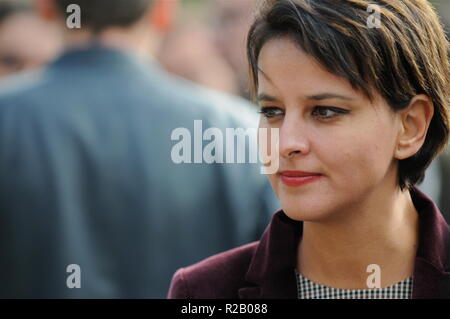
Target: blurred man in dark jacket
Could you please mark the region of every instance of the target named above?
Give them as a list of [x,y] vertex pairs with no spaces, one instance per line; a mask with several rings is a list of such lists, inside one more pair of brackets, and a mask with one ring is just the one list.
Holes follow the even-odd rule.
[[[177,268],[197,261],[207,256],[258,238],[277,204],[268,185],[257,164],[176,164],[171,156],[175,142],[170,139],[175,129],[186,128],[193,133],[194,120],[200,120],[204,128],[215,127],[220,129],[256,126],[255,117],[246,102],[177,80],[142,59],[154,46],[150,39],[154,39],[167,19],[167,2],[158,0],[38,0],[41,16],[59,21],[66,34],[67,52],[47,69],[21,75],[0,83],[0,297],[81,298],[164,298],[172,274]],[[81,11],[81,28],[77,29],[77,7],[70,4],[77,4]]]

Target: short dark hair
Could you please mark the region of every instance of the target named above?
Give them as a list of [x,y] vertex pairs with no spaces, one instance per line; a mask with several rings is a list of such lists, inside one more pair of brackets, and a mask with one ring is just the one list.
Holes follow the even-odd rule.
[[11,0],[2,0],[4,1],[0,1],[0,23],[2,23],[9,17],[18,13],[27,12],[31,12],[32,8],[30,4],[23,1]]
[[110,27],[127,27],[138,21],[150,7],[152,0],[55,0],[62,12],[66,15],[66,10],[69,5],[75,4],[81,7],[82,25],[95,32],[99,32]]
[[[248,35],[247,52],[250,68],[251,90],[255,98],[258,85],[258,60],[261,49],[269,40],[278,37],[289,36],[298,44],[301,49],[314,58],[329,72],[347,79],[352,86],[373,100],[373,90],[377,91],[389,104],[393,110],[405,109],[416,94],[426,94],[433,102],[435,111],[423,146],[414,156],[400,161],[398,177],[400,189],[410,188],[424,179],[425,170],[431,162],[446,146],[449,136],[449,121],[450,89],[449,44],[440,21],[435,11],[427,0],[340,0],[266,0],[261,4]],[[380,28],[369,28],[367,22],[372,13],[368,12],[368,5],[378,5],[382,24]]]

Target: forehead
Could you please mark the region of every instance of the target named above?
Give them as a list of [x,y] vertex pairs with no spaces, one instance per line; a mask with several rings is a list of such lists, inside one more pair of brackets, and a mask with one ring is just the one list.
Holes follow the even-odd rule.
[[307,54],[289,37],[282,37],[269,40],[261,49],[258,61],[258,80],[259,84],[258,91],[264,91],[268,89],[283,92],[296,91],[294,92],[309,94],[321,90],[332,90],[354,95],[362,95],[354,89],[346,79],[345,79],[329,72],[311,56]]

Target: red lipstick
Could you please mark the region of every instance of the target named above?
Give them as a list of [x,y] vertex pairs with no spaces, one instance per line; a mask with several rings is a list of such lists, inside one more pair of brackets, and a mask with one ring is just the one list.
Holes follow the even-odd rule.
[[316,181],[322,177],[322,175],[318,173],[307,172],[299,171],[282,171],[278,173],[281,175],[281,179],[284,184],[288,186],[292,186],[293,187],[311,183]]

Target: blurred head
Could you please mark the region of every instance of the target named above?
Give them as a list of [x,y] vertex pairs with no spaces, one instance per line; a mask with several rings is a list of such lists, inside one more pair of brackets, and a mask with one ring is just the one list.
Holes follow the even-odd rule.
[[[74,42],[76,38],[79,40],[92,40],[92,38],[103,39],[116,39],[116,42],[122,42],[124,46],[131,45],[131,42],[142,45],[147,42],[158,40],[159,34],[165,32],[170,25],[177,0],[110,0],[106,1],[94,0],[35,0],[36,5],[41,15],[50,20],[58,20],[62,28],[63,25],[66,32],[66,40]],[[74,4],[79,5],[81,12],[81,29],[70,29],[66,27],[66,20],[73,12],[67,12],[67,8]]]
[[253,20],[253,13],[256,7],[258,0],[212,0],[213,10],[214,36],[216,45],[220,52],[230,65],[237,76],[243,95],[248,89],[247,72],[248,64],[246,59],[245,48],[246,36],[251,24]]
[[24,70],[42,66],[54,59],[61,49],[61,40],[57,31],[54,26],[40,19],[33,13],[30,5],[23,1],[9,1],[2,0],[0,3],[0,77]]
[[[400,1],[396,0],[371,1],[361,0],[336,1],[332,0],[268,0],[262,7],[249,33],[247,48],[254,95],[262,108],[261,127],[274,127],[280,130],[279,152],[280,158],[279,173],[268,176],[285,212],[292,218],[302,220],[315,220],[332,216],[333,212],[341,212],[363,207],[374,194],[392,195],[412,187],[423,179],[425,170],[435,156],[442,150],[448,139],[449,129],[449,76],[448,43],[435,12],[425,0]],[[367,22],[371,14],[367,9],[371,3],[379,4],[381,21],[380,28],[369,28]],[[304,171],[306,177],[300,178],[298,171]],[[310,182],[299,186],[293,186],[303,182]]]
[[210,34],[204,26],[191,22],[174,29],[162,42],[157,55],[158,60],[165,69],[170,72],[205,86],[232,94],[239,94],[236,84],[236,80],[233,71],[228,64],[221,56],[212,42]]
[[98,33],[112,27],[121,28],[126,28],[135,24],[148,13],[152,0],[110,0],[106,1],[92,0],[55,0],[57,7],[61,13],[66,13],[66,9],[69,5],[74,4],[78,5],[81,9],[82,15],[82,22],[83,28],[88,29],[94,33]]

